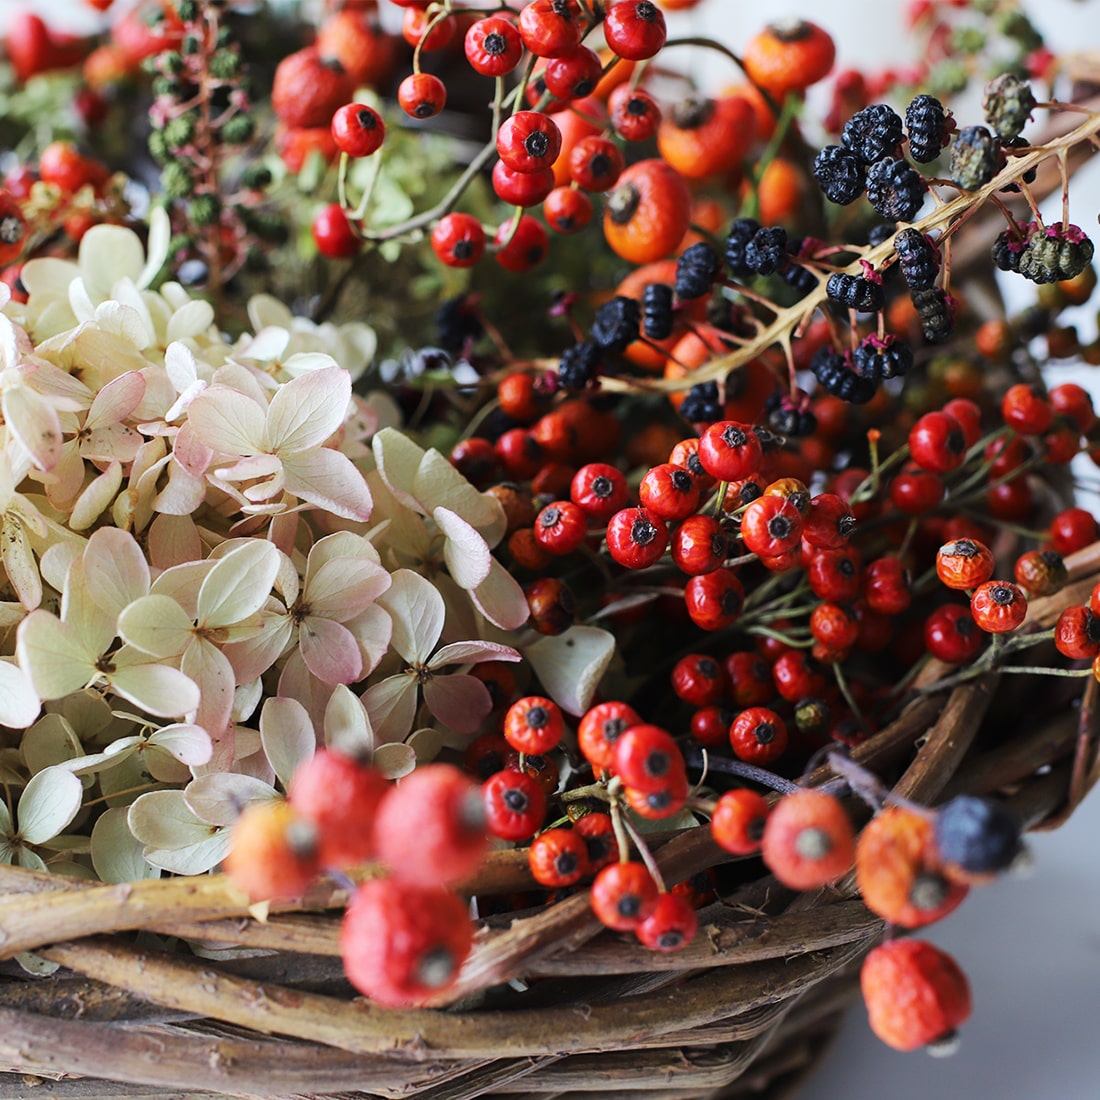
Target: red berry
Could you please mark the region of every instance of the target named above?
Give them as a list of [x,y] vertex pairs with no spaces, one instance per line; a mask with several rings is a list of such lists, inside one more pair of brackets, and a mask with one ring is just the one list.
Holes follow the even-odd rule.
[[1023,591],[1015,583],[999,580],[990,580],[977,587],[971,598],[971,611],[975,621],[981,629],[989,633],[1004,633],[1014,630],[1024,622],[1027,614],[1027,600]]
[[578,728],[578,742],[580,750],[593,768],[608,772],[614,765],[614,745],[623,732],[630,727],[641,724],[641,718],[633,708],[622,702],[613,701],[601,703],[589,709],[581,719]]
[[807,890],[834,882],[851,868],[854,856],[854,835],[851,821],[837,798],[811,788],[784,795],[769,815],[763,838],[762,853],[766,865],[784,885],[796,890]]
[[496,142],[498,155],[507,166],[516,172],[530,172],[551,167],[561,151],[562,135],[556,123],[546,114],[536,111],[518,111],[505,120],[498,132]]
[[591,812],[580,818],[574,825],[574,831],[583,837],[587,849],[589,873],[595,873],[617,860],[617,846],[615,837],[613,820],[608,813],[598,812]]
[[639,498],[642,506],[667,521],[679,521],[695,513],[700,503],[700,490],[696,481],[686,469],[667,463],[653,467],[645,474],[639,486]]
[[587,516],[581,508],[570,501],[554,501],[542,509],[536,518],[534,526],[535,538],[542,547],[550,553],[558,556],[573,553],[583,542],[587,533]]
[[724,748],[728,740],[729,728],[735,713],[726,705],[708,705],[695,710],[691,718],[689,727],[692,738],[701,745],[708,748]]
[[1079,435],[1087,434],[1097,421],[1090,394],[1082,387],[1074,383],[1063,383],[1052,388],[1049,394],[1049,400],[1055,412],[1070,420]]
[[939,474],[947,473],[958,468],[965,460],[967,449],[965,432],[957,420],[945,412],[934,412],[923,414],[910,431],[908,439],[912,460],[922,469]]
[[776,694],[775,683],[771,665],[756,653],[748,652],[735,652],[726,658],[726,669],[729,679],[735,704],[742,708],[760,705],[769,701]]
[[711,817],[710,828],[713,838],[723,849],[736,855],[750,855],[760,851],[766,823],[770,810],[768,800],[762,795],[746,788],[737,788],[723,793],[718,799]]
[[975,402],[966,398],[953,398],[944,404],[942,412],[951,416],[957,421],[962,429],[967,448],[974,446],[982,436],[981,409]]
[[590,903],[595,915],[605,926],[618,931],[631,931],[655,910],[658,898],[657,887],[645,866],[641,862],[627,861],[610,864],[598,873],[591,888]]
[[473,943],[473,927],[465,901],[441,887],[385,878],[368,880],[356,891],[345,913],[340,930],[340,943],[346,976],[360,993],[387,1007],[412,1007],[423,1005],[454,984]]
[[945,487],[941,475],[914,466],[904,470],[891,480],[889,489],[890,501],[898,510],[909,516],[916,516],[932,511],[943,499]]
[[528,839],[539,829],[545,819],[546,807],[546,795],[540,784],[527,773],[505,769],[490,777],[482,786],[484,805],[489,830],[492,835],[505,840],[520,841]]
[[1002,398],[1001,413],[1005,424],[1023,435],[1041,435],[1050,429],[1053,422],[1053,410],[1045,395],[1039,388],[1023,383],[1018,383],[1010,388]]
[[1014,567],[1014,578],[1017,584],[1031,595],[1042,596],[1056,594],[1068,581],[1068,573],[1062,555],[1056,550],[1033,550],[1023,553],[1017,560]]
[[294,129],[329,127],[335,112],[349,101],[354,91],[354,83],[341,64],[333,58],[323,57],[316,48],[308,47],[285,56],[279,63],[274,74],[271,95],[272,108],[282,123]]
[[763,557],[777,557],[798,547],[802,538],[803,524],[801,515],[792,503],[784,497],[775,495],[765,495],[748,504],[741,518],[741,537],[747,550]]
[[539,884],[550,888],[557,888],[574,884],[588,873],[589,864],[587,844],[583,835],[566,828],[553,828],[539,835],[532,843],[528,853],[528,860],[532,875]]
[[606,42],[613,52],[624,59],[638,61],[654,57],[664,47],[667,37],[667,31],[663,14],[658,6],[650,0],[619,0],[607,10],[603,28]]
[[398,102],[408,116],[419,119],[426,119],[438,115],[444,108],[447,96],[446,86],[441,79],[433,74],[419,72],[408,75],[400,84],[397,93]]
[[253,902],[301,895],[320,870],[318,828],[282,799],[249,803],[235,822],[231,835],[232,845],[223,862],[223,868],[236,885],[245,891]]
[[348,259],[358,254],[362,243],[361,239],[355,232],[343,208],[338,204],[333,203],[323,207],[315,217],[312,226],[312,235],[319,252],[326,257],[336,259]]
[[569,53],[579,45],[582,37],[581,10],[577,0],[533,0],[520,11],[518,28],[524,44],[531,53],[537,56],[550,58]]
[[772,667],[772,673],[777,693],[789,702],[794,703],[804,698],[821,696],[825,692],[828,682],[820,664],[803,650],[792,650],[779,656]]
[[391,784],[374,768],[342,753],[322,748],[295,771],[288,789],[288,800],[296,812],[316,826],[319,838],[319,858],[322,866],[340,868],[368,860],[375,855],[374,827],[378,805],[391,788]]
[[824,601],[814,608],[810,618],[810,628],[816,642],[832,652],[845,653],[856,644],[860,628],[859,620],[853,611],[846,606],[828,601]]
[[847,545],[848,541],[856,526],[856,520],[846,500],[836,493],[824,493],[813,497],[803,515],[803,535],[807,542],[815,547],[833,550],[837,550]]
[[541,224],[532,217],[524,215],[520,219],[515,231],[509,236],[511,225],[507,222],[499,227],[493,240],[497,247],[495,257],[496,261],[507,270],[514,273],[521,273],[532,269],[544,260],[548,252],[549,243],[546,231]]
[[914,1050],[937,1041],[950,1038],[955,1029],[970,1017],[971,999],[968,981],[953,958],[927,942],[913,939],[893,939],[875,948],[866,958],[861,970],[861,987],[872,1031],[887,1045],[902,1051]]
[[693,622],[702,629],[709,631],[719,630],[732,625],[740,615],[744,605],[745,597],[744,587],[730,568],[722,568],[706,574],[692,576],[684,587],[684,599],[688,613]]
[[606,521],[626,505],[629,491],[625,477],[618,469],[605,463],[590,463],[581,467],[573,477],[570,487],[570,499],[593,520]]
[[1055,550],[1064,556],[1080,550],[1096,541],[1100,534],[1096,518],[1087,509],[1075,507],[1062,510],[1054,517],[1050,525],[1050,536]]
[[578,45],[575,49],[550,59],[542,73],[546,89],[559,100],[584,99],[593,92],[603,73],[603,64],[598,54],[586,46]]
[[680,659],[673,668],[671,675],[671,682],[673,689],[678,697],[696,707],[703,707],[718,702],[724,695],[727,683],[724,669],[716,659],[708,655],[700,654],[691,654]]
[[749,476],[759,468],[762,457],[762,447],[759,439],[751,426],[731,421],[719,421],[709,426],[700,437],[698,448],[699,461],[706,472],[719,481],[735,481]]
[[671,551],[673,560],[680,570],[689,575],[699,575],[719,569],[728,556],[728,538],[720,522],[714,516],[698,514],[689,516],[677,527],[672,536]]
[[1055,624],[1054,637],[1055,646],[1061,654],[1072,660],[1094,659],[1100,652],[1100,618],[1088,607],[1081,605],[1074,605],[1063,610]]
[[613,757],[613,769],[626,786],[644,792],[661,790],[671,778],[685,772],[683,757],[675,741],[667,731],[655,725],[641,724],[628,729],[615,741]]
[[936,569],[938,578],[951,589],[966,590],[975,588],[992,577],[995,565],[993,554],[983,542],[967,538],[960,538],[941,546],[936,556]]
[[907,571],[903,562],[896,557],[881,557],[868,564],[864,571],[863,586],[863,595],[870,609],[886,615],[899,615],[908,608],[912,600]]
[[645,141],[654,137],[660,124],[662,115],[658,103],[648,92],[625,83],[617,86],[612,92],[608,100],[611,123],[617,135],[628,141]]
[[424,8],[411,6],[406,8],[402,22],[402,35],[408,44],[417,48],[423,52],[438,51],[447,47],[454,38],[458,30],[458,21],[450,15],[438,20]]
[[782,756],[786,749],[788,741],[786,726],[777,713],[765,707],[751,707],[737,715],[730,727],[729,734],[730,743],[734,753],[738,758],[748,763],[760,766],[767,766]]
[[518,30],[512,21],[501,16],[490,16],[473,23],[467,31],[464,43],[465,56],[472,67],[479,73],[486,76],[497,77],[505,75],[513,70],[519,62],[523,51],[523,42]]
[[931,613],[925,621],[924,630],[925,647],[933,657],[951,664],[964,663],[974,658],[980,651],[984,643],[983,633],[975,623],[969,607],[957,604],[945,604]]
[[511,705],[504,716],[503,733],[509,744],[518,752],[529,754],[545,754],[558,746],[564,731],[564,721],[560,708],[550,699],[538,696],[525,696]]
[[448,885],[466,878],[477,869],[488,845],[485,811],[477,784],[458,768],[448,764],[432,764],[415,769],[386,795],[377,810],[375,834],[378,856],[398,878],[421,885]]
[[674,893],[662,893],[658,898],[652,913],[633,929],[639,941],[650,950],[665,952],[674,952],[688,945],[694,938],[699,923],[694,908],[686,898]]
[[543,202],[553,190],[555,185],[555,177],[552,168],[546,168],[530,172],[513,170],[502,160],[498,160],[493,168],[491,176],[494,192],[501,201],[511,205],[527,208]]
[[643,569],[656,563],[662,556],[668,543],[668,530],[663,519],[643,508],[628,508],[618,511],[608,522],[606,537],[609,555],[618,563],[629,569]]
[[375,152],[382,144],[385,134],[385,123],[377,111],[365,104],[350,103],[339,108],[333,116],[331,126],[333,139],[340,150],[353,157],[365,157]]
[[485,233],[478,219],[472,215],[464,213],[450,213],[443,216],[433,229],[431,235],[431,247],[436,256],[447,266],[461,268],[473,266],[483,256],[485,245]]
[[543,215],[550,229],[561,234],[571,234],[579,231],[591,222],[594,212],[593,202],[585,192],[575,187],[567,186],[555,187],[547,196],[543,205]]
[[588,135],[575,144],[569,154],[569,175],[577,186],[589,192],[605,192],[614,186],[625,168],[625,160],[617,145],[609,139],[596,135]]
[[689,787],[686,773],[681,771],[674,774],[657,790],[643,791],[628,786],[624,792],[625,802],[632,811],[642,817],[657,820],[677,814],[684,807],[689,791]]
[[861,556],[853,546],[840,549],[819,551],[807,564],[807,579],[811,589],[820,599],[836,601],[854,600],[859,594],[861,585]]

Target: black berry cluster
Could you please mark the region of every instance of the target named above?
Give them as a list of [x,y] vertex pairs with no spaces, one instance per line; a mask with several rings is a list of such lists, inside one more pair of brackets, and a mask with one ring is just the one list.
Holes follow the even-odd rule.
[[1030,280],[1040,284],[1062,281],[1076,277],[1090,264],[1094,253],[1093,243],[1075,224],[1064,228],[1060,221],[1042,229],[1034,227],[1018,259],[1016,270]]
[[885,157],[893,155],[903,139],[902,120],[892,108],[885,104],[873,104],[853,115],[844,127],[841,140],[844,147],[856,156],[863,164],[868,166]]
[[898,232],[894,239],[894,246],[902,275],[910,291],[925,290],[929,289],[934,285],[939,272],[940,260],[938,250],[931,244],[926,236],[910,226]]
[[880,338],[877,334],[871,334],[863,339],[852,352],[852,368],[859,376],[877,383],[879,380],[903,376],[910,370],[913,364],[913,354],[911,348],[892,333]]
[[817,350],[811,361],[811,370],[818,383],[824,391],[845,401],[854,404],[865,404],[873,398],[878,387],[875,381],[856,374],[847,358],[839,354],[829,346]]
[[584,341],[567,348],[561,357],[559,367],[559,383],[565,390],[583,390],[597,377],[602,364],[602,353],[600,348],[593,343]]
[[793,437],[806,437],[812,435],[817,427],[817,418],[809,408],[803,407],[803,403],[796,402],[790,395],[776,391],[765,402],[765,417],[767,426],[772,430],[784,436]]
[[596,310],[590,332],[591,341],[605,351],[615,353],[625,350],[637,337],[641,320],[641,309],[636,299],[618,295],[600,305]]
[[784,228],[778,226],[761,228],[755,232],[745,247],[745,264],[753,274],[766,275],[783,270],[788,263],[787,244],[787,234]]
[[755,219],[746,217],[735,219],[726,238],[725,259],[728,271],[736,278],[747,278],[754,273],[746,260],[746,249],[756,232],[761,228]]
[[676,271],[675,294],[681,299],[686,300],[698,298],[708,293],[718,276],[721,268],[721,261],[716,251],[707,242],[698,242],[685,250],[679,258]]
[[691,424],[710,424],[722,419],[723,412],[716,381],[695,384],[685,396],[679,411],[681,416]]
[[939,343],[946,339],[951,333],[954,323],[954,302],[942,288],[934,287],[912,292],[911,297],[921,322],[924,338],[930,343]]
[[673,323],[673,287],[660,282],[646,285],[643,295],[642,309],[643,319],[643,333],[649,340],[664,340],[671,335]]
[[836,272],[829,276],[826,286],[826,293],[831,300],[849,308],[864,312],[874,312],[882,309],[884,302],[884,293],[881,283],[870,279],[840,272]]
[[902,158],[886,157],[871,165],[867,171],[866,181],[867,197],[876,213],[883,218],[895,221],[912,221],[921,207],[926,189],[926,183],[917,171]]
[[828,145],[820,151],[813,162],[812,172],[826,198],[831,202],[840,205],[849,205],[863,194],[865,189],[865,171],[862,162],[853,152],[838,145]]
[[434,315],[438,345],[448,352],[455,353],[465,353],[469,347],[478,341],[485,332],[478,312],[469,296],[462,294],[444,301],[437,309]]
[[910,156],[918,163],[928,163],[936,159],[947,144],[954,127],[953,119],[938,99],[928,94],[922,94],[915,97],[906,108],[905,120]]

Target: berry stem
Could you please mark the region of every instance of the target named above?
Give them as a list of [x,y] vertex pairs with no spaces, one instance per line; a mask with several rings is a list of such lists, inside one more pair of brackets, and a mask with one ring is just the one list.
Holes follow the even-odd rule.
[[707,753],[699,746],[691,744],[682,747],[686,765],[693,768],[701,768],[705,765],[709,770],[723,774],[745,779],[782,794],[793,793],[803,788],[799,784],[760,766],[747,763],[738,759],[716,756],[711,753]]

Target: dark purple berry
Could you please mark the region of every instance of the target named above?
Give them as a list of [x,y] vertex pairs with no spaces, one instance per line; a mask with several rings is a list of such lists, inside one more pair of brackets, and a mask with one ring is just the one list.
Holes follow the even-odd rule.
[[688,422],[694,424],[710,424],[722,419],[723,411],[716,382],[698,383],[688,391],[679,409],[680,415]]
[[751,218],[739,218],[733,222],[726,241],[725,259],[728,270],[735,278],[746,278],[752,275],[753,271],[746,261],[746,248],[760,227],[758,222]]
[[785,229],[781,227],[765,227],[757,230],[747,244],[745,250],[745,262],[751,272],[760,275],[766,275],[783,270],[789,261],[786,250],[787,236]]
[[904,160],[887,157],[876,162],[867,169],[866,182],[868,200],[877,214],[884,219],[908,222],[913,220],[921,207],[926,189],[926,184],[918,172]]
[[842,135],[842,144],[867,166],[894,153],[903,138],[902,120],[892,108],[885,104],[872,104],[852,116],[845,126]]
[[927,163],[935,160],[948,141],[953,124],[948,113],[938,99],[928,94],[922,94],[915,97],[906,108],[905,123],[908,136],[910,156],[919,163]]
[[1005,870],[1017,859],[1022,847],[1019,823],[1011,813],[995,801],[968,795],[959,795],[943,805],[937,812],[934,829],[935,843],[942,861],[955,865],[972,874],[989,874]]
[[829,347],[825,347],[818,350],[811,361],[811,371],[824,391],[849,403],[858,404],[865,404],[873,398],[877,389],[877,383],[870,379],[861,377],[855,373],[848,361]]
[[826,286],[826,293],[831,300],[852,309],[862,312],[875,312],[884,306],[884,293],[881,284],[872,280],[849,274],[837,272],[829,276]]
[[559,382],[564,389],[581,390],[597,377],[602,363],[601,349],[591,342],[580,342],[565,350],[561,357],[559,367]]
[[838,145],[829,145],[822,149],[814,161],[812,172],[826,198],[831,202],[841,205],[847,205],[856,200],[864,191],[864,167],[862,161],[852,152]]
[[606,352],[621,352],[636,339],[641,321],[641,309],[636,299],[618,295],[601,304],[596,310],[590,333],[591,341]]
[[668,284],[655,283],[646,285],[643,296],[643,331],[645,336],[652,340],[664,340],[671,335],[673,323],[673,289]]
[[940,268],[940,259],[938,251],[929,241],[927,237],[914,228],[908,227],[898,232],[894,239],[894,246],[898,259],[898,264],[905,282],[911,291],[930,289],[934,284]]
[[711,289],[720,271],[721,261],[715,250],[705,242],[698,242],[685,250],[678,259],[676,274],[675,293],[681,299],[688,300],[702,297]]
[[864,338],[852,353],[852,369],[860,376],[875,381],[905,375],[914,363],[911,349],[891,333],[882,338],[874,334]]
[[953,329],[954,317],[954,308],[953,301],[942,288],[934,287],[929,289],[912,291],[911,297],[920,319],[925,340],[931,343],[939,343],[946,339]]

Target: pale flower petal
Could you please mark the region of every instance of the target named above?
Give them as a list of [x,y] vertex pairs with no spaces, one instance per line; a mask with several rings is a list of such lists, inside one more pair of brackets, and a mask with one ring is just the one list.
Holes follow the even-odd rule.
[[472,664],[487,661],[500,661],[517,662],[522,660],[522,655],[512,647],[497,643],[478,641],[464,641],[449,644],[440,648],[426,665],[432,670],[447,665]]
[[212,753],[212,744],[208,732],[199,725],[184,723],[176,723],[161,728],[149,736],[148,744],[166,752],[181,763],[191,768],[207,763]]
[[444,625],[446,608],[443,598],[433,584],[417,574],[402,568],[393,574],[390,588],[377,599],[394,621],[390,645],[409,664],[422,664],[427,661],[438,641]]
[[26,844],[42,844],[63,831],[75,817],[81,806],[83,795],[83,785],[80,779],[69,770],[59,767],[48,767],[37,773],[31,778],[22,794],[16,811],[20,836]]
[[366,558],[343,558],[331,559],[307,575],[305,598],[312,615],[317,615],[343,622],[355,616],[390,588],[391,576],[383,567]]
[[116,498],[122,483],[122,464],[116,460],[112,460],[106,471],[95,478],[78,496],[69,519],[69,527],[75,531],[83,531],[91,527]]
[[383,482],[397,500],[408,508],[421,512],[426,511],[420,504],[415,494],[416,475],[425,453],[415,442],[395,428],[383,428],[372,439],[372,448],[378,472]]
[[108,677],[112,689],[119,695],[157,717],[178,717],[195,710],[199,703],[199,691],[194,681],[182,672],[169,666],[157,664],[134,664],[116,668]]
[[79,690],[96,677],[95,654],[89,654],[74,631],[53,615],[43,610],[36,610],[28,614],[17,629],[16,652],[19,665],[28,675],[40,699],[45,700],[57,699]]
[[529,618],[529,606],[521,586],[501,564],[497,559],[493,558],[490,564],[490,571],[485,581],[470,592],[471,599],[484,617],[499,628],[506,630],[518,630]]
[[105,526],[91,535],[83,557],[84,578],[94,602],[110,616],[117,617],[126,606],[148,593],[151,577],[144,553],[132,534]]
[[459,733],[473,734],[492,710],[492,699],[484,682],[473,676],[463,674],[433,675],[424,685],[424,699],[433,716],[445,725]]
[[377,742],[402,741],[411,729],[416,715],[418,689],[415,677],[401,673],[385,679],[369,688],[361,697],[371,722]]
[[137,277],[137,285],[143,288],[150,285],[163,266],[168,256],[171,237],[171,222],[166,210],[159,206],[154,206],[148,217],[147,258],[145,264]]
[[438,507],[432,511],[433,519],[446,537],[443,553],[445,562],[451,575],[459,586],[465,589],[473,589],[488,577],[491,565],[491,554],[485,541],[475,528],[450,509]]
[[9,512],[5,514],[0,526],[0,556],[9,581],[23,606],[29,610],[36,609],[41,602],[43,591],[39,571],[23,527]]
[[197,437],[215,452],[235,456],[253,455],[263,452],[265,410],[250,397],[226,386],[212,385],[194,399],[188,408],[188,420]]
[[193,623],[176,600],[164,595],[151,594],[132,601],[118,615],[118,634],[127,644],[157,659],[166,659],[180,656],[191,642],[194,628]]
[[146,390],[146,379],[140,372],[129,371],[110,381],[99,391],[94,399],[84,424],[84,431],[89,432],[110,426],[129,417],[141,402]]
[[373,762],[374,766],[384,778],[392,780],[400,779],[411,773],[416,768],[417,758],[415,750],[411,745],[400,742],[391,742],[379,746],[374,755]]
[[344,755],[357,759],[369,758],[374,749],[374,732],[364,704],[350,689],[342,685],[335,689],[326,706],[324,718],[324,736],[326,745]]
[[615,650],[615,637],[601,628],[585,626],[574,626],[562,634],[541,638],[524,649],[524,654],[532,666],[547,694],[569,715],[582,715],[591,704],[600,680],[610,664]]
[[166,337],[168,341],[182,340],[200,335],[215,322],[215,314],[213,308],[208,302],[201,300],[193,300],[173,313],[167,329]]
[[15,729],[26,729],[36,720],[41,708],[40,699],[29,677],[19,666],[7,660],[0,659],[0,725]]
[[297,700],[281,697],[270,697],[263,704],[259,722],[263,750],[283,788],[287,788],[294,773],[301,764],[312,757],[317,748],[317,737],[312,723],[306,710]]
[[281,386],[271,399],[266,420],[265,449],[283,455],[303,452],[320,446],[341,427],[346,416],[351,394],[351,381],[346,371],[334,365],[305,374]]
[[325,447],[308,453],[282,456],[285,490],[306,502],[343,518],[363,522],[370,520],[373,504],[369,489],[363,475],[345,455]]
[[122,279],[136,280],[141,276],[145,262],[145,252],[140,239],[132,229],[109,224],[100,224],[91,227],[81,239],[78,261],[81,277],[90,297],[97,303],[110,296],[115,284]]
[[279,553],[272,544],[262,540],[252,540],[236,548],[219,560],[204,581],[198,595],[197,619],[204,627],[213,628],[234,624],[255,614],[263,607],[271,591],[279,566]]
[[4,386],[1,406],[5,423],[11,432],[26,449],[33,459],[35,466],[42,470],[51,470],[61,458],[62,434],[56,407],[27,385]]
[[328,684],[341,685],[356,682],[362,676],[362,659],[356,638],[345,626],[332,620],[308,615],[299,625],[299,645],[302,657],[310,671],[323,682]]

